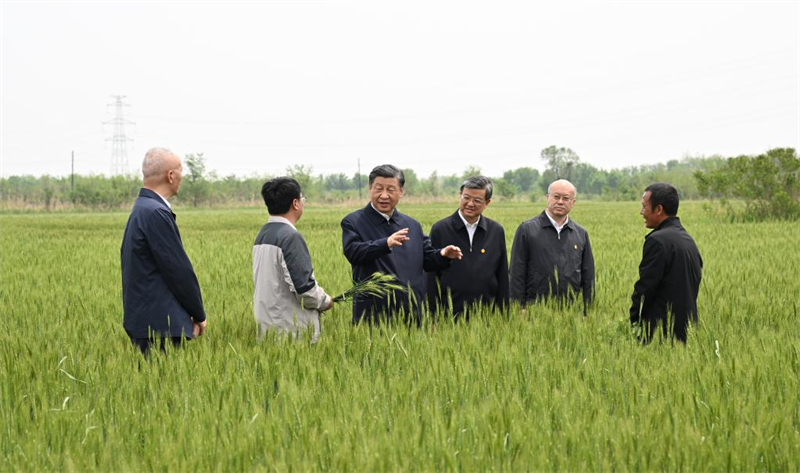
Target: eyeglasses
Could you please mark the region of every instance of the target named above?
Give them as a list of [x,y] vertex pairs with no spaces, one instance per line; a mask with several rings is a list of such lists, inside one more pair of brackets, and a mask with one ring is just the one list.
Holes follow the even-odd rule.
[[571,195],[552,194],[548,196],[556,201],[561,201],[568,202],[574,199]]
[[301,196],[300,199],[301,202],[304,203],[306,202],[306,198],[305,196]]
[[472,202],[476,205],[481,205],[485,204],[486,201],[482,199],[478,198],[473,198],[465,194],[461,194],[461,200],[466,203]]

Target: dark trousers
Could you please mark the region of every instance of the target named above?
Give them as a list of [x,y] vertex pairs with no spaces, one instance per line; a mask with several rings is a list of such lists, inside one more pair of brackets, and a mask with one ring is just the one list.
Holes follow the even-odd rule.
[[641,340],[648,345],[652,340],[660,326],[663,338],[668,340],[671,337],[680,342],[686,345],[688,322],[684,317],[682,320],[675,320],[671,318],[663,318],[647,320],[643,321],[642,325],[644,332]]
[[163,338],[159,337],[149,338],[135,338],[131,337],[130,339],[133,345],[141,350],[144,355],[148,355],[151,348],[155,345],[164,353],[166,350],[166,345],[167,341],[170,341],[174,347],[180,347],[182,342],[182,337],[167,337]]

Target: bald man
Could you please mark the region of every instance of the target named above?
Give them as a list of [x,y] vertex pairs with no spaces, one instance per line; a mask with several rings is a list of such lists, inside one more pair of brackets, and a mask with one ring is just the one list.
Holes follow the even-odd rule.
[[169,199],[178,193],[182,177],[182,162],[176,154],[164,148],[153,148],[147,152],[142,165],[143,186],[135,203],[126,226],[121,247],[122,288],[124,315],[124,327],[133,344],[146,355],[154,344],[163,351],[165,343],[180,344],[182,339],[192,339],[203,334],[206,327],[206,317],[199,285],[191,263],[184,249]]
[[585,229],[570,219],[568,215],[575,204],[577,191],[574,185],[568,181],[563,179],[552,182],[547,191],[547,207],[541,214],[522,223],[517,229],[512,248],[510,270],[510,297],[523,305],[544,298],[552,297],[562,301],[570,301],[579,293],[584,301],[584,315],[594,296],[595,265],[588,234]]

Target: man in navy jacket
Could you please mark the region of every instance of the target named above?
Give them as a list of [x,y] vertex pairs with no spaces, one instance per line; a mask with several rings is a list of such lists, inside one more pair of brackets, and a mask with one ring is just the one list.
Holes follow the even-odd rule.
[[[459,209],[453,214],[434,224],[430,233],[433,246],[444,246],[448,244],[455,244],[464,249],[462,260],[452,262],[450,268],[428,273],[427,289],[429,302],[432,310],[459,317],[470,304],[481,304],[503,311],[509,304],[509,282],[507,252],[504,228],[498,223],[481,215],[491,202],[493,187],[492,182],[484,176],[475,176],[465,180],[460,189],[460,200]],[[465,317],[469,317],[468,310]]]
[[439,250],[432,245],[429,237],[423,234],[420,222],[397,211],[396,207],[402,196],[405,179],[402,171],[394,166],[386,164],[374,168],[369,176],[370,203],[364,208],[351,213],[342,220],[344,254],[352,266],[353,280],[357,282],[367,279],[376,272],[394,275],[401,284],[409,288],[408,293],[395,292],[387,298],[365,297],[353,302],[353,322],[358,323],[364,320],[370,323],[378,322],[382,318],[390,319],[399,312],[419,324],[421,320],[420,305],[426,300],[425,271],[431,271],[448,267],[451,259],[462,258],[461,249],[453,244]]
[[122,288],[124,315],[124,327],[133,344],[146,354],[152,345],[158,341],[162,350],[166,339],[177,345],[183,337],[190,339],[203,334],[206,327],[206,317],[199,285],[191,263],[184,250],[173,212],[168,200],[178,193],[182,176],[182,165],[179,157],[167,149],[155,148],[147,152],[142,167],[144,181],[126,226],[121,247]]

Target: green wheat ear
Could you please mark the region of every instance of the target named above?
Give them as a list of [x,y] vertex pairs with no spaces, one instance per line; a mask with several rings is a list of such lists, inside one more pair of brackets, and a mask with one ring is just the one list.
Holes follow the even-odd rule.
[[333,302],[343,302],[366,296],[373,297],[381,297],[386,296],[395,291],[407,292],[407,288],[399,284],[394,276],[376,272],[368,278],[357,283],[349,289],[341,294],[333,298]]

